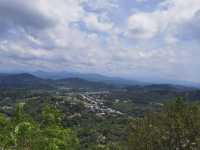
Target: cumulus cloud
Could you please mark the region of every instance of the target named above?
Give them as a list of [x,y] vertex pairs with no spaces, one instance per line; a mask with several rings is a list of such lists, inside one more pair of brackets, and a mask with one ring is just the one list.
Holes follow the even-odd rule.
[[[13,69],[18,68],[18,70],[36,70],[40,69],[57,71],[60,70],[74,70],[84,72],[90,72],[103,73],[111,75],[119,75],[133,78],[147,75],[177,78],[182,74],[190,80],[200,81],[196,76],[192,76],[192,71],[196,71],[200,63],[197,56],[200,55],[198,51],[199,45],[197,41],[194,45],[192,42],[199,38],[199,22],[200,0],[166,0],[156,3],[156,7],[150,11],[141,7],[133,12],[128,5],[134,1],[128,0],[123,1],[115,0],[25,0],[0,0],[0,70]],[[145,5],[147,0],[137,0],[140,5]]]
[[195,13],[193,17],[185,23],[181,24],[176,33],[176,36],[180,39],[185,41],[183,42],[188,42],[195,41],[199,42],[200,36],[200,25],[199,27],[200,21],[200,9],[199,11]]
[[151,19],[152,15],[153,14],[142,13],[138,13],[140,14],[135,14],[129,17],[128,22],[128,31],[127,35],[132,37],[135,38],[143,39],[150,38],[154,37],[159,31],[159,26],[157,22],[156,21]]
[[112,8],[118,8],[119,6],[117,3],[118,0],[82,0],[90,9],[95,10],[103,10],[101,9],[106,10],[112,10]]
[[110,32],[108,31],[112,30],[113,26],[113,24],[109,22],[101,21],[99,19],[97,15],[93,14],[89,14],[86,18],[85,16],[84,22],[85,22],[87,27],[89,30],[93,30],[103,32]]
[[166,0],[160,3],[159,2],[158,8],[150,12],[147,12],[139,11],[129,16],[128,23],[128,31],[132,36],[136,38],[140,38],[142,37],[148,39],[153,38],[159,34],[159,33],[163,35],[163,38],[166,38],[166,40],[175,40],[176,31],[179,29],[180,25],[187,23],[192,18],[193,18],[196,13],[200,10],[200,1],[198,0],[190,0],[186,1],[178,0]]
[[[48,27],[52,26],[53,24],[52,20],[46,16],[36,8],[33,7],[35,6],[31,6],[30,3],[22,1],[22,0],[17,1],[9,0],[1,0],[0,3],[0,16],[1,14],[0,21],[1,31],[3,31],[5,32],[13,29],[13,30],[18,28],[31,29],[29,28],[41,30]],[[1,32],[2,35],[3,32]]]

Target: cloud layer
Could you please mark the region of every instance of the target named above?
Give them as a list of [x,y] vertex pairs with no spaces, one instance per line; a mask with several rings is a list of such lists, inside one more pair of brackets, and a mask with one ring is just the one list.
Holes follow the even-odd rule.
[[82,72],[102,73],[102,74],[144,79],[177,79],[200,82],[199,72],[200,60],[199,42],[200,32],[200,0],[154,0],[150,1],[142,0],[124,0],[123,2],[119,0],[58,0],[0,0],[0,71],[7,71],[17,70],[30,71],[38,70],[59,71],[65,71],[70,70]]

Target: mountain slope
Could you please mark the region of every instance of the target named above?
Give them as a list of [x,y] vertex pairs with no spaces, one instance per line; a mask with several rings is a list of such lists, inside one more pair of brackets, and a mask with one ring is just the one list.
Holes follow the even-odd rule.
[[24,73],[20,74],[0,74],[0,88],[50,88],[51,86],[50,82],[48,81],[50,80],[47,80],[41,79],[30,74]]
[[77,78],[70,78],[57,80],[47,79],[43,79],[30,74],[24,73],[22,74],[0,74],[0,88],[27,88],[40,89],[57,88],[63,86],[61,87],[72,88],[79,88],[102,89],[113,88],[113,86],[104,83],[88,81],[83,79]]
[[103,82],[107,84],[110,84],[118,86],[123,86],[138,85],[146,85],[147,83],[137,81],[133,80],[125,79],[118,77],[111,77],[98,74],[86,74],[82,73],[68,72],[60,72],[54,73],[50,72],[36,71],[38,72],[30,73],[40,78],[47,79],[52,79],[56,80],[65,79],[74,78],[78,78],[89,81],[96,82]]
[[104,82],[98,82],[90,81],[78,78],[69,78],[65,79],[57,80],[55,81],[58,86],[63,86],[73,88],[82,88],[97,89],[105,89],[116,88],[112,85],[103,83]]

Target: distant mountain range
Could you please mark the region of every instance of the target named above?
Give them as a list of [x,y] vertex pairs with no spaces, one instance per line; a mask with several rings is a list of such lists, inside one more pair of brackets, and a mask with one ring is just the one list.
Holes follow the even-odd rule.
[[86,74],[71,72],[59,72],[55,73],[49,72],[38,71],[36,72],[30,73],[40,78],[47,79],[52,79],[56,80],[60,79],[77,78],[78,78],[90,81],[97,82],[103,82],[107,84],[110,84],[120,86],[137,85],[147,85],[147,83],[134,80],[122,79],[124,78],[116,77],[110,77],[98,74]]
[[123,86],[142,85],[161,84],[168,84],[186,86],[191,87],[195,87],[200,88],[200,83],[196,83],[191,81],[186,81],[169,79],[165,78],[159,78],[154,80],[148,79],[150,80],[144,79],[135,79],[137,80],[123,78],[119,77],[111,77],[98,74],[87,74],[75,72],[51,72],[37,71],[32,73],[30,73],[38,77],[45,79],[61,79],[74,78],[78,78],[90,81],[100,82],[104,82],[105,83],[119,86]]
[[180,90],[185,89],[187,90],[192,89],[187,84],[187,86],[168,84],[157,84],[145,83],[136,81],[113,77],[108,77],[96,74],[88,74],[70,73],[72,74],[63,73],[57,74],[41,72],[36,72],[31,74],[27,73],[11,74],[0,74],[0,88],[46,88],[44,89],[51,88],[63,87],[72,88],[80,88],[101,89],[122,88],[127,88],[125,87],[136,89],[134,90],[141,89],[139,90],[146,89],[163,89],[167,90],[175,88]]
[[41,79],[37,77],[30,74],[24,73],[20,74],[0,74],[0,88],[50,88],[52,87],[49,81],[50,80],[45,79]]
[[112,85],[101,82],[88,81],[83,79],[77,78],[58,79],[46,79],[34,76],[34,75],[26,73],[23,73],[19,74],[0,74],[0,88],[31,88],[33,89],[38,88],[45,89],[61,87],[74,88],[82,88],[99,89],[103,89],[110,88],[114,87]]

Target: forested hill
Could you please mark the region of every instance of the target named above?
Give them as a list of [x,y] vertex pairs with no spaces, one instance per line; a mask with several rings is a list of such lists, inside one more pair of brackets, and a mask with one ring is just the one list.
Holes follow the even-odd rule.
[[0,88],[47,88],[51,87],[50,81],[48,80],[41,79],[30,74],[22,73],[24,74],[0,74]]
[[41,88],[45,89],[62,87],[70,88],[74,88],[99,89],[106,89],[114,87],[110,85],[102,82],[96,82],[88,81],[83,79],[77,78],[71,78],[54,80],[52,79],[43,79],[30,74],[24,73],[22,74],[0,74],[0,88],[12,88],[10,89],[17,88],[29,88],[34,89]]
[[46,79],[40,78],[30,74],[24,73],[22,74],[0,74],[0,88],[3,89],[76,89],[74,90],[82,89],[86,91],[89,90],[106,90],[111,91],[111,94],[105,99],[119,99],[119,98],[123,100],[126,99],[133,99],[137,101],[161,101],[165,100],[172,99],[178,96],[182,96],[187,98],[191,100],[200,100],[200,93],[198,88],[189,87],[177,85],[167,84],[156,84],[142,85],[138,85],[126,86],[126,87],[114,84],[110,84],[105,82],[99,82],[84,80],[86,79],[77,78],[55,79],[56,80],[50,79]]

